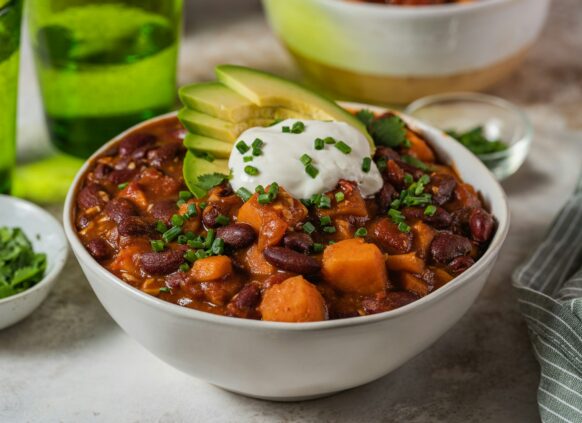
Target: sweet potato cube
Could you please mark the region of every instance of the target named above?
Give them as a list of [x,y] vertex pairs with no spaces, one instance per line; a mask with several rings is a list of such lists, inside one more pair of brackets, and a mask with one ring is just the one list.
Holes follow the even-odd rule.
[[432,268],[433,271],[435,275],[435,288],[439,288],[443,286],[452,280],[454,277],[451,275],[446,271],[440,268]]
[[324,299],[316,287],[307,281],[301,275],[287,279],[279,284],[273,285],[266,290],[259,308],[263,320],[283,322],[301,322],[320,321],[326,319],[326,309]]
[[386,256],[386,265],[389,271],[404,271],[412,273],[423,273],[425,266],[425,262],[421,258],[417,257],[415,253],[411,251],[411,253],[396,255],[390,255]]
[[277,270],[276,268],[266,261],[262,253],[262,251],[257,244],[253,244],[247,251],[244,259],[246,266],[247,270],[254,276],[268,276],[274,274]]
[[414,235],[414,248],[418,253],[419,256],[426,259],[429,255],[429,251],[431,243],[435,235],[435,230],[429,226],[420,221],[412,224],[412,231]]
[[231,259],[226,256],[212,256],[206,258],[200,259],[194,262],[191,271],[191,275],[193,279],[199,282],[204,282],[217,280],[232,273],[232,266]]
[[361,239],[349,239],[332,244],[324,250],[322,266],[323,278],[333,287],[343,292],[366,295],[384,291],[388,281],[386,268],[383,255],[375,244],[366,243]]
[[411,146],[408,153],[425,162],[431,163],[435,161],[435,157],[432,150],[424,140],[420,138],[417,134],[412,131],[408,130],[406,136],[406,137],[410,142]]
[[426,282],[410,273],[404,272],[400,275],[400,281],[402,288],[417,295],[422,296],[426,296],[430,291],[430,287]]

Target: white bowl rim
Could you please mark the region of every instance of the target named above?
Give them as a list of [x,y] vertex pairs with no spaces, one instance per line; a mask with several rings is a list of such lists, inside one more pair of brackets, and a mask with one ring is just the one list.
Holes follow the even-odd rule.
[[471,13],[486,8],[490,8],[500,4],[514,2],[517,0],[495,0],[477,1],[466,3],[457,3],[430,5],[415,6],[409,5],[393,5],[363,2],[355,2],[343,0],[315,0],[341,10],[347,13],[372,13],[386,16],[403,17],[418,17],[429,18],[434,16],[447,15],[455,15],[467,13]]
[[[177,116],[177,112],[171,112],[150,119],[133,126],[106,143],[87,160],[78,172],[67,194],[63,212],[63,220],[65,232],[71,246],[79,261],[87,265],[102,278],[152,307],[183,318],[205,321],[209,323],[253,330],[296,331],[320,331],[338,329],[343,327],[364,325],[395,318],[413,312],[418,308],[424,308],[434,302],[439,301],[451,291],[458,289],[493,260],[506,238],[509,228],[510,215],[507,198],[499,183],[481,161],[460,144],[475,162],[473,166],[478,167],[490,178],[490,182],[503,201],[503,206],[506,219],[498,222],[498,226],[494,237],[483,256],[465,272],[435,291],[411,303],[393,310],[370,315],[314,322],[294,323],[265,321],[224,316],[180,306],[160,299],[152,295],[145,293],[122,280],[102,266],[90,255],[78,238],[72,217],[75,196],[78,186],[94,158],[100,155],[126,135],[142,127]],[[347,102],[338,102],[345,108],[366,108],[380,112],[385,112],[391,109],[361,103]],[[406,120],[427,127],[431,127],[405,115]],[[440,130],[442,136],[449,137]]]
[[[65,247],[58,255],[52,268],[41,280],[32,287],[22,292],[2,299],[0,299],[0,306],[1,306],[11,301],[19,299],[32,294],[42,288],[42,286],[48,283],[58,276],[58,275],[62,270],[67,260],[68,254],[68,249],[67,238],[62,226],[58,220],[45,210],[33,203],[22,199],[6,195],[0,195],[0,199],[19,204],[27,208],[32,212],[43,216],[43,218],[49,221],[58,228],[56,234],[60,239]],[[43,251],[34,251],[38,253]]]

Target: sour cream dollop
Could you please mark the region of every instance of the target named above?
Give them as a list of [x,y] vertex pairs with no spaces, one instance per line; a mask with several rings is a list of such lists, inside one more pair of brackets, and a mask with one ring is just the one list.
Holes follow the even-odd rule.
[[[306,199],[315,194],[322,193],[335,189],[340,179],[356,182],[363,197],[371,196],[382,188],[383,182],[381,175],[373,161],[368,172],[362,171],[363,158],[370,158],[372,153],[367,139],[360,131],[344,122],[288,119],[270,127],[254,127],[243,132],[235,144],[242,140],[249,148],[256,139],[262,140],[261,156],[252,156],[252,148],[243,154],[236,148],[232,150],[229,160],[229,167],[232,172],[231,186],[236,190],[244,187],[253,193],[257,185],[265,186],[276,182],[296,198]],[[319,138],[324,139],[330,136],[337,141],[342,141],[351,148],[351,152],[346,154],[332,144],[324,144],[324,148],[320,150],[315,149],[315,140]],[[307,172],[301,158],[306,153],[312,160],[312,165],[320,172],[313,178]],[[302,122],[306,128],[300,133],[283,132],[283,127],[291,127],[298,121]],[[252,176],[244,170],[248,165],[258,169],[258,174]],[[245,161],[244,157],[253,157],[252,161]]]

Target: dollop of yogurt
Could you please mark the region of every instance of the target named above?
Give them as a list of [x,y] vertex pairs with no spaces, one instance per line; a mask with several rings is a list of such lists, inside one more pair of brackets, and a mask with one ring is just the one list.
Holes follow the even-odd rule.
[[[261,154],[253,157],[252,148],[243,154],[237,148],[233,148],[229,160],[229,167],[232,172],[231,186],[236,190],[244,187],[253,193],[257,185],[265,186],[276,182],[296,198],[306,199],[315,194],[322,193],[335,189],[341,179],[356,182],[363,197],[371,196],[382,188],[383,181],[375,163],[371,161],[370,170],[366,172],[361,168],[365,158],[371,158],[372,153],[368,140],[360,131],[344,122],[288,119],[269,127],[254,127],[242,132],[235,145],[242,140],[249,148],[256,139],[262,140]],[[337,142],[342,141],[350,147],[351,151],[347,154],[339,150],[335,144],[325,144],[321,150],[315,149],[315,139],[323,139],[331,137]],[[306,172],[306,166],[301,160],[303,155],[310,156],[312,165],[319,171],[314,178]],[[284,127],[292,128],[294,123],[299,121],[304,124],[304,130],[300,133],[283,132]],[[256,169],[256,173],[251,169],[244,170],[248,165]]]

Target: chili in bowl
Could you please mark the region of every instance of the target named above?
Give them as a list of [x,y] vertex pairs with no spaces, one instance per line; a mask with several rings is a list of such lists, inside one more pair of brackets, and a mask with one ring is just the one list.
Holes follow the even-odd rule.
[[[501,188],[479,160],[440,131],[391,111],[348,103],[355,113],[370,110],[368,126],[372,132],[385,119],[400,124],[406,140],[399,148],[378,147],[373,159],[382,177],[379,193],[364,197],[355,181],[343,180],[332,190],[310,198],[295,198],[281,184],[262,185],[253,192],[233,188],[231,181],[218,178],[208,182],[208,195],[197,198],[187,189],[182,178],[184,129],[173,114],[142,123],[108,143],[87,162],[70,190],[65,207],[65,224],[68,238],[90,283],[108,312],[127,332],[164,361],[188,373],[239,393],[271,399],[298,399],[324,395],[368,382],[390,371],[428,346],[458,320],[476,298],[492,267],[508,229],[507,203]],[[324,142],[324,148],[339,149],[333,144]],[[303,160],[306,171],[311,162]]]

